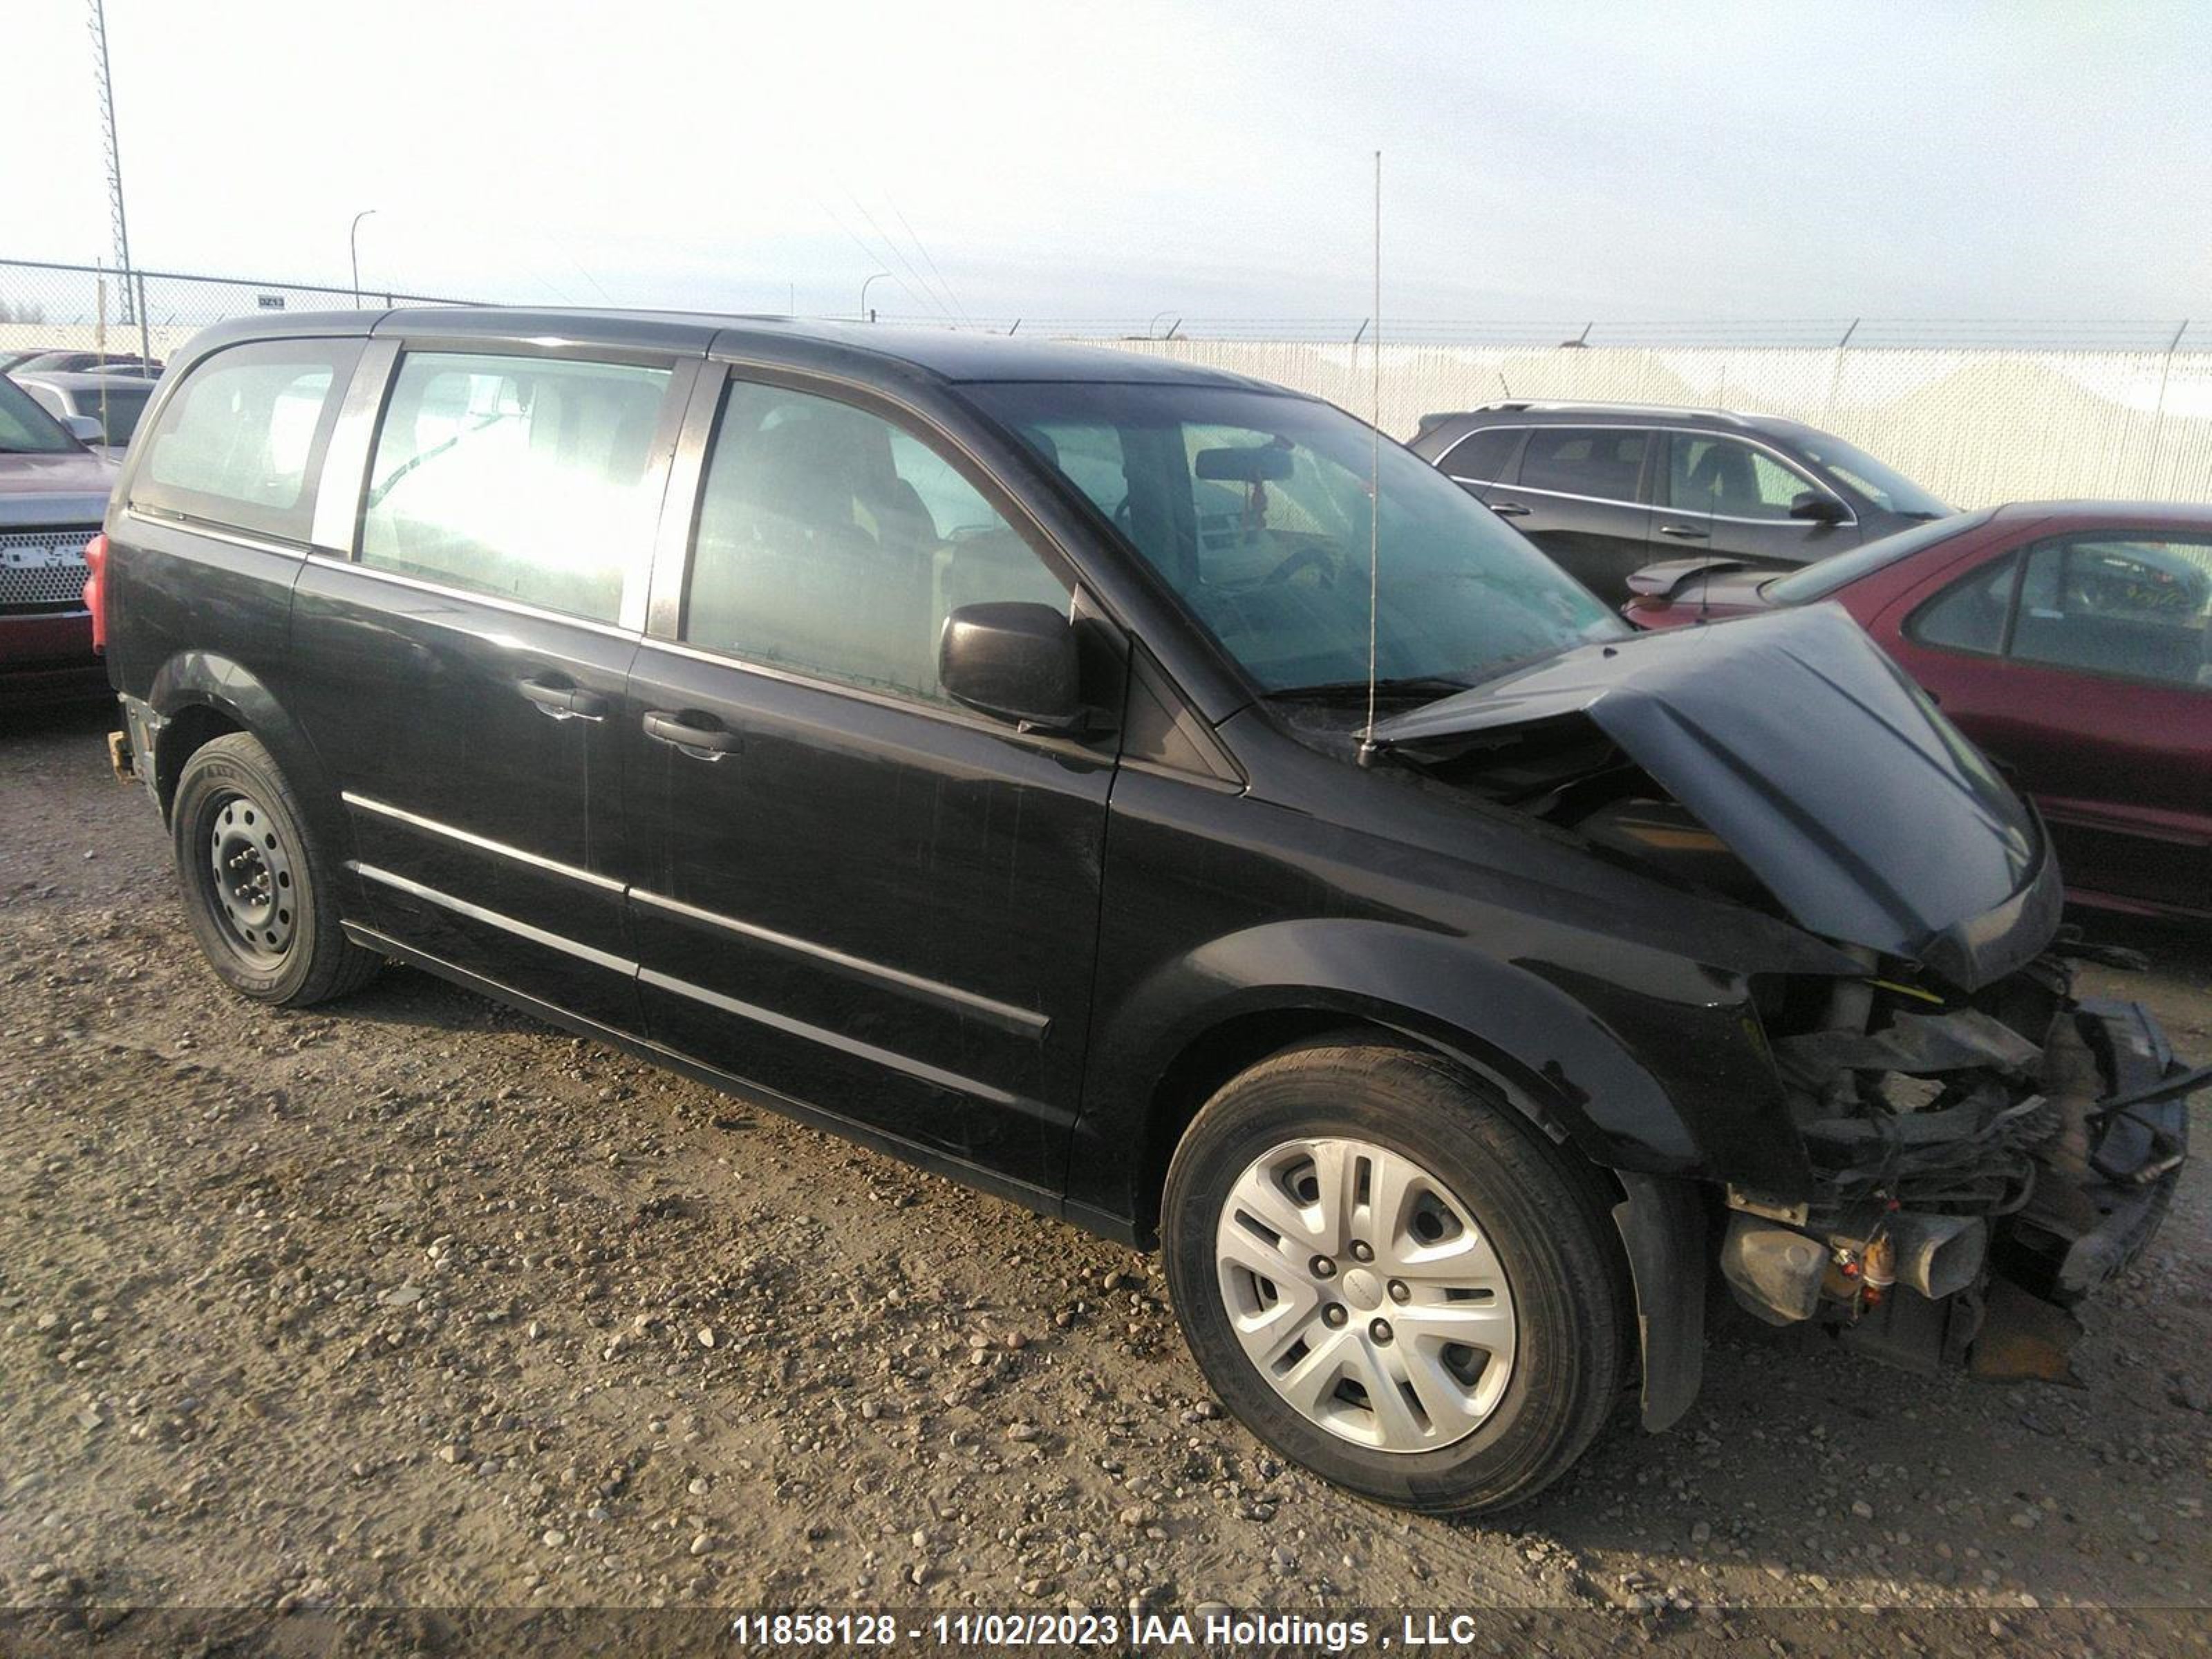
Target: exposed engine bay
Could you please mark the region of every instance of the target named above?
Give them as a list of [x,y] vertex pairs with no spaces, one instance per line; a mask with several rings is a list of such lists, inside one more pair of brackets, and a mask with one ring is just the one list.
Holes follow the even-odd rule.
[[[1870,1355],[1922,1370],[1960,1363],[1987,1377],[2064,1376],[2076,1305],[2131,1261],[2157,1227],[2187,1153],[2186,1097],[2212,1078],[2177,1064],[2154,1021],[2134,1004],[2078,1002],[2072,994],[2071,958],[2098,954],[2058,926],[2058,884],[2033,813],[1846,620],[1802,612],[1778,629],[1709,629],[1655,664],[1604,648],[1578,653],[1379,724],[1395,759],[1428,778],[1576,835],[1608,857],[1802,928],[1840,948],[1860,971],[1754,975],[1758,1021],[1811,1169],[1808,1188],[1782,1195],[1729,1188],[1718,1265],[1737,1302],[1771,1323],[1826,1326]],[[1899,752],[1920,793],[1900,799]]]

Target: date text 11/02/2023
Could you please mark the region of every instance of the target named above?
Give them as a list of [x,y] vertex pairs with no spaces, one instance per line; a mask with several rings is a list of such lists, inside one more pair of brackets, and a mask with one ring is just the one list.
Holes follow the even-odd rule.
[[[1141,1650],[1218,1650],[1294,1648],[1344,1655],[1375,1645],[1385,1648],[1396,1645],[1386,1633],[1376,1642],[1377,1626],[1363,1617],[1322,1618],[1306,1614],[1212,1611],[1201,1613],[1139,1613],[1125,1618],[1109,1613],[1066,1613],[1039,1615],[938,1614],[927,1620],[927,1633],[945,1645],[1017,1646],[1058,1641],[1079,1646],[1131,1644]],[[1448,1641],[1437,1619],[1408,1617],[1405,1622],[1404,1645],[1417,1647]]]

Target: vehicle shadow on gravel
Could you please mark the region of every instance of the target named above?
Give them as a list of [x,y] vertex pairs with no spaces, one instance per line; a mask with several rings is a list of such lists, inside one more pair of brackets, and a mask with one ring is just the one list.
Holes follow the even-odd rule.
[[448,1032],[537,1034],[549,1042],[567,1037],[558,1028],[423,971],[397,963],[389,963],[370,984],[331,1007],[349,1022],[423,1028]]
[[15,738],[65,737],[73,732],[82,732],[89,740],[102,741],[106,732],[120,728],[119,709],[114,702],[105,699],[73,701],[54,705],[34,706],[0,711],[0,744]]
[[2064,920],[2079,927],[2084,939],[2100,945],[2119,946],[2141,952],[2158,972],[2187,979],[2200,985],[2212,981],[2212,922],[2191,922],[2174,919],[2140,917],[2069,907]]

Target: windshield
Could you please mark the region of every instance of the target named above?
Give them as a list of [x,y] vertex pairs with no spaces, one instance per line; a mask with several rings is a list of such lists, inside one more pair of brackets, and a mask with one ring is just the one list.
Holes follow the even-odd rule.
[[[1334,407],[1291,396],[1191,385],[988,384],[969,389],[1096,505],[1265,693],[1365,684],[1369,671],[1371,429]],[[1392,441],[1382,449],[1374,667],[1382,682],[1472,684],[1516,661],[1628,631],[1600,602],[1449,480]]]
[[0,453],[52,453],[74,452],[81,447],[61,425],[20,387],[4,375],[0,375]]
[[1828,434],[1808,431],[1797,443],[1798,451],[1814,464],[1837,477],[1882,509],[1904,515],[1934,518],[1950,515],[1954,509],[1905,476],[1863,450]]
[[1818,561],[1790,574],[1765,584],[1760,590],[1764,598],[1775,605],[1797,605],[1820,600],[1852,581],[1988,522],[1996,509],[1991,508],[1965,517],[1954,516],[1913,527]]

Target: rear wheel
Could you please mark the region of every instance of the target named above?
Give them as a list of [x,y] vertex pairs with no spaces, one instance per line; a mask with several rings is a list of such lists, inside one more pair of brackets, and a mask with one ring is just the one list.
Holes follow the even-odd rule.
[[1625,1277],[1595,1183],[1468,1078],[1426,1053],[1380,1044],[1322,1042],[1277,1055],[1237,1077],[1207,1103],[1177,1147],[1164,1194],[1166,1268],[1177,1313],[1200,1366],[1231,1410],[1270,1446],[1328,1478],[1386,1503],[1438,1513],[1498,1509],[1533,1496],[1582,1455],[1619,1398],[1624,1373]]
[[339,925],[331,864],[312,836],[291,788],[262,743],[247,733],[230,733],[210,741],[188,757],[170,811],[173,842],[189,921],[198,945],[218,975],[244,996],[287,1006],[309,1005],[355,990],[375,974],[381,958],[349,941]]

